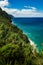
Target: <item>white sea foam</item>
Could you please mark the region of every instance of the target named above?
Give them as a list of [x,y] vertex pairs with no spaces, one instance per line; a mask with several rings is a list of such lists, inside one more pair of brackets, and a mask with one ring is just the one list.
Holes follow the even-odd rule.
[[33,50],[32,50],[34,53],[35,49],[38,54],[39,52],[37,46],[33,41],[29,39],[30,43],[31,47],[32,45]]
[[[28,36],[30,43],[30,44],[33,48],[33,51],[37,49],[37,53],[38,51],[37,47],[36,49],[37,46]],[[23,31],[23,34],[27,34],[25,35],[30,34],[32,33],[29,33],[25,32],[27,31]],[[13,21],[12,24],[14,24]],[[16,25],[16,24],[15,23],[15,25]]]
[[33,41],[29,39],[30,43],[30,45],[32,45],[36,46],[36,45]]

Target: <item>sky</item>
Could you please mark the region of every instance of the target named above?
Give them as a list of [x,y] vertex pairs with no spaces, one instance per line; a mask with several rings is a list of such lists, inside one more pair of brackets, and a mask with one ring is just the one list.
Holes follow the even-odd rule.
[[4,10],[9,14],[13,15],[15,17],[43,17],[43,0],[0,0],[0,7]]

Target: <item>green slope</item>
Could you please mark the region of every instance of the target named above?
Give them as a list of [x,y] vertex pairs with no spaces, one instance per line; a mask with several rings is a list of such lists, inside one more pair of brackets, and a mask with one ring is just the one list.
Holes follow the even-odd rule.
[[23,34],[22,30],[21,30],[16,26],[11,24],[12,20],[11,22],[11,19],[5,11],[2,11],[1,7],[0,9],[0,65],[43,65],[43,51],[42,51],[39,53],[36,52],[36,50],[33,54],[32,49],[33,49],[31,45],[30,46],[30,42],[25,34]]

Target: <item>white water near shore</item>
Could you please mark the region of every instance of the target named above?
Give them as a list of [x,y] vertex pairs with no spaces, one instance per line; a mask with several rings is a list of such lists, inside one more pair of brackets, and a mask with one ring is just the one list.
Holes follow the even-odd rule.
[[29,38],[30,44],[32,47],[32,52],[37,51],[35,52],[39,53],[39,51],[36,44],[31,40]]
[[[26,32],[26,34],[28,38],[29,40],[29,37],[32,42],[32,43],[36,44],[34,45],[38,48],[39,52],[42,48],[43,50],[43,18],[16,18],[12,19],[12,21],[14,23],[11,23],[17,26],[17,27],[21,29],[25,34]],[[36,23],[36,21],[37,21],[37,22]],[[37,45],[38,46],[36,46],[36,45]]]
[[[32,45],[36,47],[36,45],[33,41],[29,39],[30,43],[30,45]],[[28,35],[27,34],[27,32],[26,34],[24,30],[23,33],[24,34]],[[13,21],[12,24],[14,25],[15,24],[16,25]],[[19,27],[18,26],[18,28],[19,28]]]
[[[38,49],[36,44],[28,37],[28,38],[30,42],[31,47],[32,45],[33,51],[33,53],[35,49],[38,53]],[[24,34],[27,36],[27,34],[24,30],[23,33]],[[17,23],[16,25],[13,21],[12,24],[17,26]],[[19,25],[18,28],[20,29]]]
[[[28,36],[28,38],[30,42],[31,47],[32,45],[33,53],[36,49],[36,52],[39,52],[37,46],[36,42],[35,44]],[[27,35],[27,33],[24,32],[22,33]]]

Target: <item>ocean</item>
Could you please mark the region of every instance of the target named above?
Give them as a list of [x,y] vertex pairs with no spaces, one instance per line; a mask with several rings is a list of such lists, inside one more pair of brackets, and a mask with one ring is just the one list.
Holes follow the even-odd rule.
[[37,46],[38,49],[43,49],[43,18],[13,18],[12,20],[14,25],[15,23],[16,27],[17,25],[19,29],[20,27],[21,31],[22,29],[25,34],[26,34],[28,38],[32,40]]

